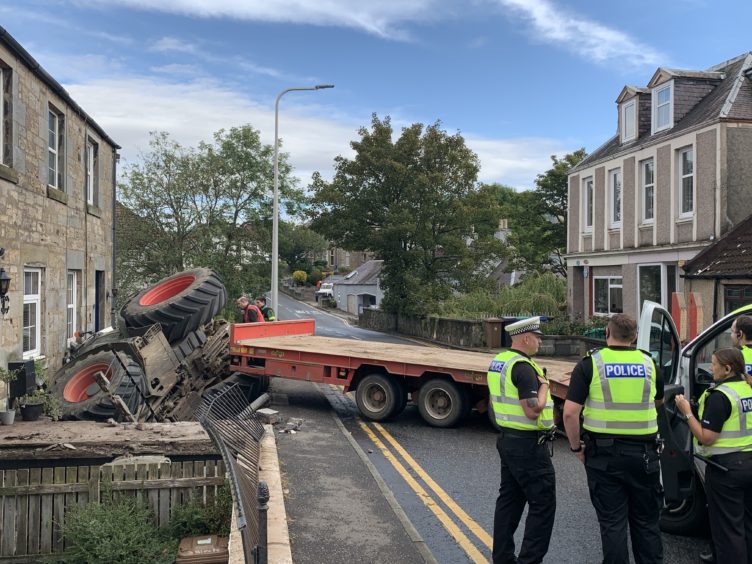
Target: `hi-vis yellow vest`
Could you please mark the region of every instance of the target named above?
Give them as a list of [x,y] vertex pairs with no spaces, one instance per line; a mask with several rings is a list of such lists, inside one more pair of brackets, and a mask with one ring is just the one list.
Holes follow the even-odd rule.
[[658,432],[657,414],[654,402],[656,391],[656,369],[651,357],[640,350],[617,351],[606,347],[595,352],[591,355],[593,366],[593,375],[583,413],[584,417],[583,428],[593,432],[620,435],[648,435]]
[[[695,438],[694,442],[696,451],[707,456],[752,450],[752,387],[744,380],[722,383],[715,387],[713,393],[722,393],[729,399],[732,409],[730,417],[725,421],[718,439],[710,446],[701,446]],[[711,390],[706,390],[701,397],[699,403],[699,413],[703,415],[705,402]]]
[[518,362],[528,362],[540,377],[545,377],[543,370],[536,365],[534,361],[513,351],[505,351],[498,354],[492,362],[487,373],[487,382],[496,421],[502,427],[520,430],[538,430],[549,429],[553,427],[553,401],[549,390],[547,394],[546,405],[536,420],[529,419],[525,414],[520,402],[518,391],[512,382],[511,374],[513,366]]
[[752,348],[746,345],[742,345],[741,350],[744,359],[745,365],[745,370],[748,375],[752,375]]

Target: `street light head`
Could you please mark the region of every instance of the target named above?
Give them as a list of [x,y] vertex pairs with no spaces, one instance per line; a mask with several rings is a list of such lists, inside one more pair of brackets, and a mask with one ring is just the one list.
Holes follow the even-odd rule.
[[332,84],[324,84],[322,85],[316,85],[315,88],[316,90],[323,89],[327,89],[334,88],[334,85]]

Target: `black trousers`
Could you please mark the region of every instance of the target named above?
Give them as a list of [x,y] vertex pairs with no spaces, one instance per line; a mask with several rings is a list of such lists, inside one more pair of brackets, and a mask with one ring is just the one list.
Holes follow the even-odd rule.
[[663,552],[659,521],[662,504],[662,487],[660,483],[660,470],[659,457],[652,445],[626,444],[615,441],[611,447],[598,447],[588,440],[586,452],[586,470],[591,500],[596,512],[600,527],[604,564],[630,564],[627,542],[627,525],[628,523],[634,557],[637,564],[658,564],[663,562]]
[[[504,564],[517,562],[521,564],[536,564],[541,563],[548,549],[554,522],[556,505],[555,475],[547,444],[538,445],[536,437],[524,438],[506,437],[503,432],[496,441],[501,460],[501,482],[494,515],[493,556],[493,564]],[[515,548],[513,536],[518,526],[526,503],[528,510],[523,540],[518,557],[515,560]]]
[[709,464],[706,468],[706,490],[712,538],[717,562],[724,563],[752,564],[752,453],[739,453],[715,457],[719,463],[729,469],[727,473]]

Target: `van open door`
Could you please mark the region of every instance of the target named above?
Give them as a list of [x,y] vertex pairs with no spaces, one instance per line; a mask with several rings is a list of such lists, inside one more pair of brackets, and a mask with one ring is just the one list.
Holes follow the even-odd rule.
[[677,377],[680,363],[681,344],[675,325],[668,311],[655,302],[645,301],[639,323],[637,346],[651,355],[664,383],[664,403],[658,410],[658,424],[660,435],[665,439],[665,448],[661,456],[661,469],[665,500],[668,506],[682,502],[694,494],[696,477],[691,451],[692,446],[690,430],[676,408],[675,397],[686,392]]

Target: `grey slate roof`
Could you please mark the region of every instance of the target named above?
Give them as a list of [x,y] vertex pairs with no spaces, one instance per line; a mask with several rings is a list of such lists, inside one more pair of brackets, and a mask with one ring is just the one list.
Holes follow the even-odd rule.
[[711,124],[722,119],[735,120],[752,120],[752,56],[752,52],[748,52],[726,62],[715,66],[705,72],[697,72],[662,69],[667,72],[676,73],[676,77],[705,78],[724,77],[712,91],[708,94],[671,128],[652,135],[649,132],[630,142],[622,144],[618,133],[599,147],[570,171],[570,174],[622,153],[629,153],[638,148],[666,140],[680,135],[691,129]]
[[750,216],[713,244],[704,249],[683,267],[687,278],[752,278],[752,216]]
[[336,285],[344,284],[345,285],[361,285],[376,284],[383,264],[383,260],[371,260],[362,264],[349,275],[344,278],[335,282]]

